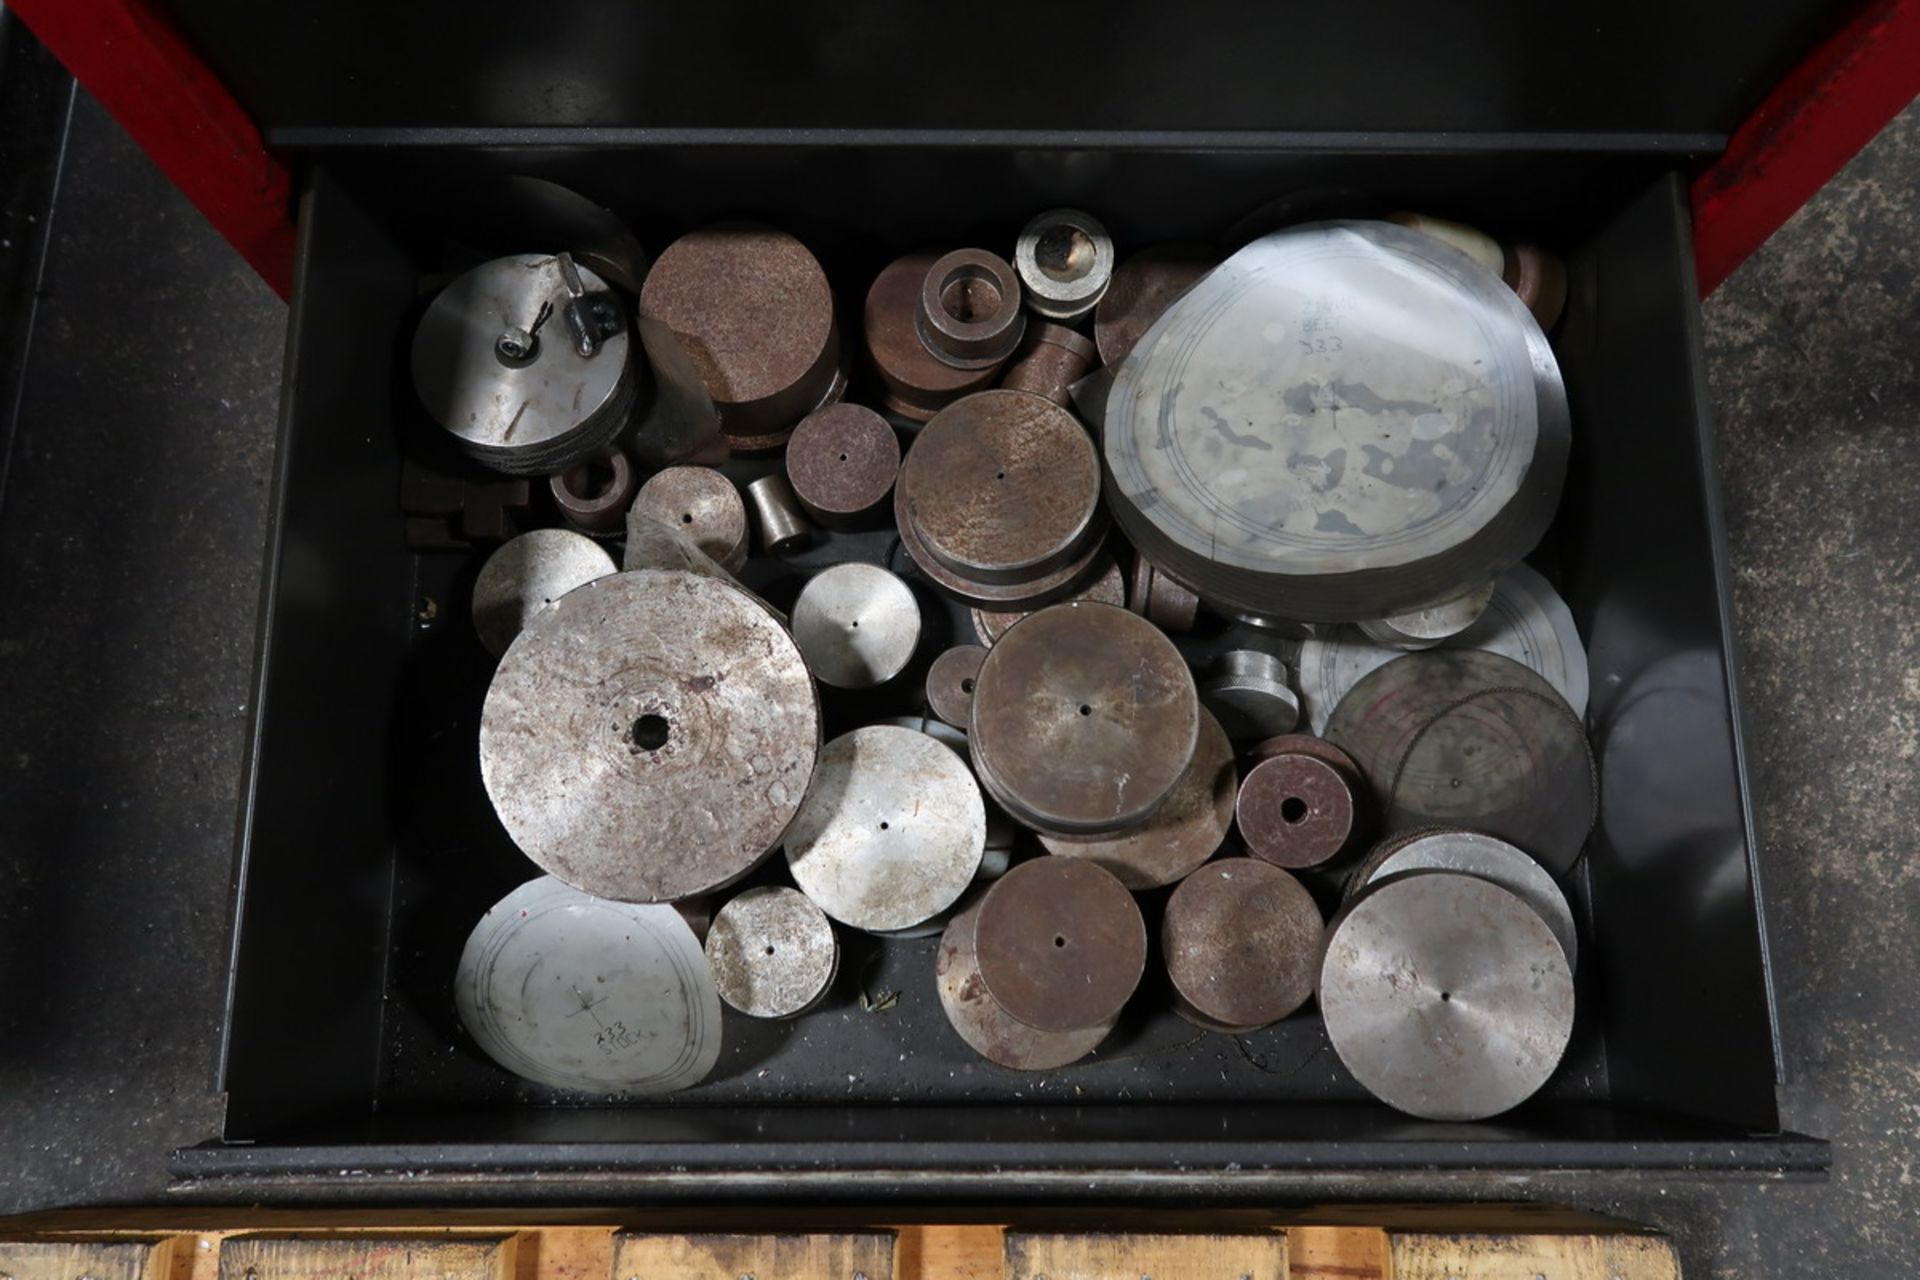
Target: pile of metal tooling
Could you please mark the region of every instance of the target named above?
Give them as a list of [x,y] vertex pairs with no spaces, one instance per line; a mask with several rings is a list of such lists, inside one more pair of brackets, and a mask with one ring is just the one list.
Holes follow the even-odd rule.
[[[1093,216],[1057,209],[997,246],[900,257],[869,282],[858,332],[809,248],[765,225],[717,224],[675,239],[648,268],[629,236],[485,261],[446,283],[423,312],[412,346],[415,391],[454,445],[498,477],[468,489],[466,545],[493,546],[473,582],[472,624],[498,662],[479,717],[478,768],[500,824],[539,871],[475,925],[453,983],[461,1022],[494,1062],[532,1082],[599,1096],[652,1096],[697,1085],[714,1067],[729,1019],[803,1017],[833,986],[846,933],[939,940],[922,989],[972,1051],[1005,1069],[1056,1070],[1096,1052],[1130,1002],[1150,991],[1204,1031],[1242,1035],[1314,1008],[1344,1069],[1373,1096],[1422,1118],[1475,1120],[1521,1104],[1556,1070],[1574,1027],[1575,920],[1563,888],[1596,819],[1596,775],[1584,728],[1587,660],[1567,607],[1528,557],[1554,518],[1570,450],[1567,402],[1548,337],[1565,297],[1565,269],[1541,250],[1419,215],[1285,226],[1228,251],[1164,244],[1122,255]],[[783,610],[743,583],[750,562],[843,541],[856,550],[813,572]],[[950,603],[979,643],[927,644],[926,610]]]

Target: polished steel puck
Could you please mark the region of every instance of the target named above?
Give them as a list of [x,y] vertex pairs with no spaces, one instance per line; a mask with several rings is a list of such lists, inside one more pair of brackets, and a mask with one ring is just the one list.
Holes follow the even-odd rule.
[[705,941],[705,954],[719,995],[730,1007],[755,1018],[788,1018],[804,1012],[823,999],[839,968],[838,939],[826,914],[800,891],[782,886],[765,886],[746,890],[731,900],[714,916]]
[[1196,687],[1202,704],[1215,715],[1231,740],[1238,742],[1261,740],[1292,732],[1299,721],[1299,699],[1290,686],[1286,664],[1278,657],[1262,650],[1244,649],[1223,653],[1213,662]]
[[1251,1031],[1278,1021],[1298,1010],[1313,992],[1324,920],[1310,893],[1289,872],[1252,858],[1228,858],[1204,866],[1182,880],[1168,901],[1161,925],[1161,950],[1176,996],[1176,1009],[1209,1029]]
[[960,645],[945,651],[936,658],[929,668],[925,689],[927,705],[934,715],[949,724],[964,728],[969,722],[973,693],[979,670],[987,654],[986,648],[979,645]]
[[1044,1031],[1014,1019],[993,999],[982,976],[975,947],[975,928],[980,909],[978,903],[955,915],[944,931],[936,958],[936,985],[942,1008],[957,1034],[975,1051],[992,1063],[1016,1070],[1043,1071],[1063,1067],[1088,1055],[1109,1035],[1117,1017],[1088,1027],[1064,1031]]
[[1391,876],[1415,870],[1443,870],[1478,876],[1511,891],[1540,915],[1565,950],[1570,968],[1577,968],[1577,933],[1571,905],[1550,874],[1530,855],[1498,838],[1473,831],[1424,829],[1383,844],[1360,865],[1350,877],[1346,896],[1349,900]]
[[807,581],[795,602],[792,623],[794,637],[818,679],[833,687],[851,689],[873,688],[896,677],[911,659],[919,644],[922,622],[919,605],[911,589],[899,577],[875,565],[851,562],[830,566]]
[[679,466],[663,470],[644,482],[635,500],[634,511],[686,533],[701,550],[730,573],[737,573],[747,560],[749,531],[745,504],[733,483],[719,471],[706,467]]
[[607,550],[583,534],[561,529],[538,529],[512,538],[495,550],[483,564],[474,581],[471,608],[475,629],[485,648],[497,657],[503,654],[531,619],[574,588],[615,572],[615,564]]

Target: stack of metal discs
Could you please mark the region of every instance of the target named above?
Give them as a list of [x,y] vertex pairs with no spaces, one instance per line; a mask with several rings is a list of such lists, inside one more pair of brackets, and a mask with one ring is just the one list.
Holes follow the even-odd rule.
[[434,299],[415,333],[411,362],[414,385],[423,404],[469,455],[495,470],[513,475],[552,475],[593,457],[612,443],[630,423],[640,370],[632,358],[624,308],[595,273],[562,257],[524,254],[489,261],[459,276]]
[[1557,366],[1538,324],[1511,291],[1456,248],[1385,222],[1320,223],[1264,236],[1233,256],[1166,309],[1120,368],[1106,403],[1103,442],[1113,516],[1140,550],[1210,603],[1232,612],[1313,622],[1357,621],[1429,605],[1483,584],[1531,550],[1551,520],[1564,479],[1569,442],[1568,409]]
[[1351,902],[1372,886],[1392,876],[1415,870],[1442,870],[1478,876],[1513,892],[1535,910],[1551,930],[1567,956],[1569,967],[1577,967],[1577,931],[1570,903],[1553,878],[1534,858],[1512,844],[1480,832],[1443,828],[1431,828],[1399,833],[1379,842],[1349,876],[1343,895],[1343,902]]

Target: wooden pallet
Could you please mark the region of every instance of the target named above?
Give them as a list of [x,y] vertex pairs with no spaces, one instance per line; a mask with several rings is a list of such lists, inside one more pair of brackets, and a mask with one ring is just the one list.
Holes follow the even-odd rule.
[[1518,1206],[1438,1206],[1424,1209],[1348,1208],[1259,1215],[1237,1214],[1196,1229],[1173,1229],[1180,1216],[1126,1212],[1055,1219],[845,1226],[818,1220],[805,1232],[765,1214],[708,1215],[693,1229],[573,1214],[565,1224],[532,1225],[475,1213],[249,1213],[219,1210],[117,1215],[60,1215],[0,1221],[0,1280],[1679,1280],[1674,1250],[1662,1237],[1615,1221]]

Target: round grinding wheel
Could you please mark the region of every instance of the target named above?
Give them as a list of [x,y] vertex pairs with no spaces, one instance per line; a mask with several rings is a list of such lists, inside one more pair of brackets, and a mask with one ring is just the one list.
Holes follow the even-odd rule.
[[1101,362],[1109,368],[1117,368],[1163,312],[1219,263],[1219,254],[1206,245],[1174,243],[1149,247],[1127,258],[1115,271],[1109,287],[1095,310],[1094,338]]
[[834,920],[868,931],[896,931],[922,924],[953,905],[972,882],[982,860],[986,834],[985,806],[972,773],[953,750],[926,734],[889,725],[873,725],[835,738],[822,749],[811,789],[786,841],[786,855],[795,883]]
[[1174,645],[1146,620],[1111,605],[1072,603],[1043,608],[1014,626],[991,648],[976,679],[969,731],[974,763],[984,787],[1019,821],[1048,835],[1101,836],[1126,832],[1144,824],[1166,801],[1194,757],[1201,711],[1191,673]]
[[699,943],[687,921],[671,906],[621,903],[589,896],[547,875],[516,888],[480,918],[463,949],[454,981],[455,1003],[462,1023],[486,1055],[511,1072],[545,1086],[601,1094],[649,1097],[698,1084],[714,1066],[721,1048],[721,1006]]
[[1433,826],[1463,827],[1487,832],[1522,848],[1556,875],[1565,873],[1578,857],[1598,813],[1597,773],[1583,727],[1554,689],[1526,667],[1504,657],[1475,650],[1442,649],[1404,655],[1368,674],[1344,697],[1328,723],[1326,736],[1353,756],[1380,803],[1387,829]]
[[1569,446],[1568,405],[1553,354],[1532,315],[1498,279],[1441,241],[1385,222],[1319,223],[1275,232],[1242,249],[1166,310],[1118,372],[1107,400],[1103,442],[1113,517],[1140,550],[1207,601],[1241,612],[1313,622],[1350,621],[1415,608],[1490,579],[1532,549],[1552,518],[1562,488]]
[[1335,859],[1351,845],[1358,831],[1362,800],[1356,793],[1355,779],[1327,761],[1310,755],[1281,753],[1260,761],[1247,774],[1236,801],[1236,816],[1243,841],[1253,856],[1281,867],[1298,869],[1319,866]]
[[[1109,553],[1102,552],[1089,572],[1094,577],[1088,585],[1064,597],[1062,602],[1082,601],[1123,606],[1127,603],[1124,577]],[[982,644],[991,647],[1005,631],[1032,611],[1003,612],[986,610],[976,607],[969,611],[973,627]]]
[[840,350],[832,293],[821,265],[799,240],[774,228],[748,223],[728,223],[697,230],[675,240],[658,256],[639,295],[642,310],[671,328],[697,369],[721,416],[723,429],[735,449],[757,449],[778,446],[796,421],[817,407],[836,385]]
[[1473,875],[1508,889],[1537,912],[1561,944],[1571,969],[1577,969],[1577,932],[1570,904],[1550,874],[1527,853],[1506,842],[1479,832],[1448,830],[1424,832],[1398,843],[1377,860],[1373,859],[1350,880],[1360,893],[1392,876],[1418,870],[1441,870]]
[[1012,1018],[991,996],[981,975],[975,944],[975,927],[980,908],[978,903],[953,917],[943,934],[936,958],[937,989],[942,1007],[955,1032],[982,1057],[1000,1066],[1018,1070],[1050,1070],[1073,1063],[1094,1050],[1112,1030],[1114,1019],[1082,1029],[1057,1032],[1042,1031]]
[[735,485],[719,471],[707,467],[677,466],[660,471],[642,484],[632,509],[689,536],[698,548],[730,573],[737,573],[748,557],[749,529],[745,505]]
[[1313,992],[1324,920],[1310,893],[1288,872],[1255,859],[1228,858],[1201,868],[1182,881],[1167,903],[1161,929],[1162,953],[1182,1012],[1196,1013],[1200,1022],[1218,1030],[1249,1031],[1277,1022],[1299,1009]]
[[786,447],[785,464],[789,482],[800,505],[822,526],[832,529],[857,528],[882,508],[891,493],[900,468],[901,450],[894,429],[882,416],[863,406],[843,402],[809,415],[796,428]]
[[612,557],[604,548],[583,534],[557,529],[539,529],[514,537],[495,550],[482,566],[474,582],[471,607],[474,626],[485,648],[497,657],[503,654],[532,618],[578,586],[616,572]]
[[1474,1121],[1503,1113],[1533,1095],[1549,1078],[1565,1051],[1574,1023],[1574,989],[1566,954],[1538,913],[1510,891],[1477,877],[1441,871],[1415,871],[1392,878],[1343,908],[1328,930],[1319,972],[1317,997],[1329,1039],[1348,1070],[1372,1095],[1402,1111],[1429,1120]]
[[478,735],[482,779],[500,820],[518,847],[541,868],[590,893],[626,901],[666,902],[714,890],[749,872],[780,842],[807,792],[821,738],[817,690],[800,651],[773,613],[751,595],[721,580],[678,571],[643,570],[610,575],[575,590],[537,617],[499,665],[487,694]]
[[755,1018],[788,1018],[806,1011],[824,996],[838,971],[839,945],[831,923],[820,908],[799,891],[782,886],[764,886],[744,891],[725,905],[712,920],[704,949],[719,995],[730,1007]]
[[1088,860],[1110,872],[1130,890],[1144,890],[1175,883],[1190,874],[1218,850],[1232,824],[1239,780],[1231,743],[1217,720],[1203,709],[1200,718],[1200,730],[1192,760],[1165,804],[1141,828],[1119,836],[1089,840],[1071,840],[1042,835],[1039,842],[1054,855]]
[[922,623],[919,605],[912,591],[901,578],[875,565],[853,562],[831,566],[808,580],[795,601],[792,618],[793,634],[817,679],[836,688],[861,689],[879,686],[896,677],[912,658],[920,639]]
[[1201,702],[1218,718],[1230,738],[1237,742],[1266,739],[1292,732],[1299,720],[1299,702],[1288,682],[1287,666],[1278,656],[1259,650],[1243,649],[1220,654],[1197,685]]
[[[525,254],[488,261],[456,278],[433,300],[416,331],[411,354],[412,381],[424,406],[470,455],[491,468],[513,475],[543,476],[559,472],[602,451],[627,427],[637,390],[637,376],[630,361],[629,335],[620,305],[592,271],[573,265],[582,295],[572,293],[561,257]],[[571,339],[566,319],[570,308],[585,316],[593,334],[591,354],[583,354]]]
[[950,725],[965,727],[969,722],[973,691],[979,670],[986,656],[986,648],[979,645],[961,645],[947,650],[938,656],[929,668],[925,689],[927,704],[932,713]]
[[[1516,660],[1543,677],[1563,695],[1576,715],[1584,716],[1588,695],[1588,671],[1585,651],[1569,609],[1545,578],[1526,564],[1515,565],[1495,580],[1493,594],[1477,622],[1443,647],[1480,649]],[[1356,627],[1339,627],[1304,641],[1299,660],[1300,694],[1307,723],[1317,733],[1322,733],[1335,706],[1363,676],[1399,656],[1399,650],[1373,643]]]
[[994,882],[979,904],[974,939],[982,980],[994,1001],[1017,1021],[1044,1031],[1071,1031],[1112,1022],[1132,995],[1144,971],[1147,943],[1144,921],[1133,897],[1114,876],[1090,862],[1048,857],[1022,863]]
[[903,548],[929,580],[969,602],[989,609],[1029,606],[1055,599],[1086,581],[1106,530],[1098,458],[1090,438],[1070,412],[1040,398],[1016,391],[990,390],[973,394],[941,411],[918,434],[906,456],[894,492],[895,515]]

